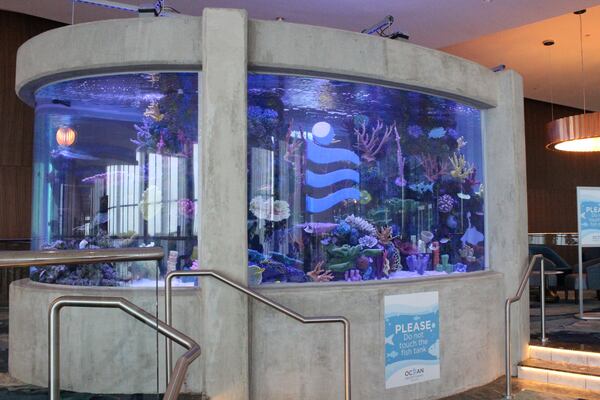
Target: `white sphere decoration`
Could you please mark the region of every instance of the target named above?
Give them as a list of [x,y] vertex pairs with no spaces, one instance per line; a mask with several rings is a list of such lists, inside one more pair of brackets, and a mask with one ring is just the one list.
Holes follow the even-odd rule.
[[334,131],[330,124],[323,121],[315,123],[312,129],[312,135],[314,140],[320,144],[326,145],[331,143],[333,139],[334,135]]

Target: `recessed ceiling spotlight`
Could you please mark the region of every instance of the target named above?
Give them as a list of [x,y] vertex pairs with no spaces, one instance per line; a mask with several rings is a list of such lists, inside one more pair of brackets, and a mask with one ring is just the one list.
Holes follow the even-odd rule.
[[544,46],[551,46],[555,44],[555,41],[551,39],[547,39],[542,42]]
[[274,19],[277,21],[285,21],[285,17],[279,16]]
[[494,0],[482,0],[483,3],[490,3]]

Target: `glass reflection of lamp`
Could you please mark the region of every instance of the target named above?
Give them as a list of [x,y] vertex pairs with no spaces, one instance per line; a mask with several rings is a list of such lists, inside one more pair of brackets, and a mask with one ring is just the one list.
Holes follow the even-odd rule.
[[583,113],[581,114],[553,120],[546,125],[547,143],[546,148],[553,150],[575,152],[596,152],[600,151],[600,112],[590,113],[586,113],[586,94],[584,69],[582,15],[587,11],[584,9],[573,13],[579,16],[580,38],[581,71],[581,75],[583,94]]
[[64,147],[68,147],[74,144],[77,136],[77,132],[70,127],[62,126],[57,129],[56,135],[56,140],[59,146]]

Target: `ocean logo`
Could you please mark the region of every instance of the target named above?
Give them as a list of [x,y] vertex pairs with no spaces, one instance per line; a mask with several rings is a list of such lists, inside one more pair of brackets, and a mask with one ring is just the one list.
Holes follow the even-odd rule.
[[[306,152],[308,160],[315,164],[322,165],[343,162],[357,166],[361,163],[358,155],[351,150],[340,148],[332,148],[328,146],[332,144],[334,136],[334,131],[330,124],[326,122],[317,122],[312,129],[312,141],[307,141]],[[360,181],[359,173],[353,169],[345,168],[341,168],[334,171],[322,174],[309,170],[306,171],[306,185],[317,189],[332,187],[333,185],[343,181],[348,181],[358,185]],[[312,213],[319,213],[327,210],[339,203],[349,199],[360,200],[360,191],[354,187],[348,187],[337,190],[322,198],[316,198],[306,194],[306,211]]]

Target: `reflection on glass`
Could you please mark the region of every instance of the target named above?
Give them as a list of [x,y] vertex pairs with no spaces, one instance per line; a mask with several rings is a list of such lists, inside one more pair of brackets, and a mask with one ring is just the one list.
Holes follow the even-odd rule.
[[197,179],[194,168],[198,160],[198,73],[141,73],[84,78],[47,85],[36,93],[36,114],[34,160],[33,248],[56,249],[78,249],[122,247],[162,246],[169,255],[158,272],[154,261],[97,265],[59,266],[43,269],[32,269],[31,279],[41,282],[74,285],[99,286],[154,285],[159,275],[169,268],[190,268],[195,257],[196,235],[194,220],[196,215]]
[[250,74],[248,84],[248,211],[249,277],[250,283],[360,281],[462,273],[485,269],[484,240],[483,163],[480,113],[477,109],[435,96],[379,86],[291,76]]

